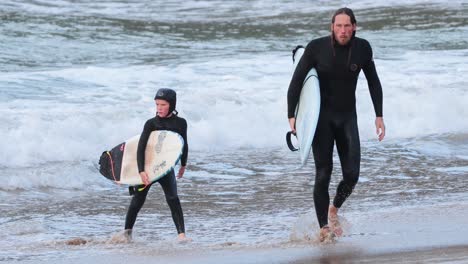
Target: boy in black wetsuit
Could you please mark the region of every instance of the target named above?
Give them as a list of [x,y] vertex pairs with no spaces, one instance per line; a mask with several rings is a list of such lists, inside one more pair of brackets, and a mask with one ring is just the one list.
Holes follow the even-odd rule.
[[[314,67],[317,71],[320,85],[321,105],[319,119],[312,146],[316,170],[314,190],[314,204],[320,228],[320,239],[322,240],[334,234],[341,235],[342,231],[339,227],[337,221],[337,214],[338,210],[352,191],[358,181],[360,166],[360,144],[357,123],[355,92],[359,73],[362,68],[367,80],[376,116],[375,122],[379,141],[383,140],[385,133],[385,127],[382,115],[382,88],[374,64],[371,46],[365,39],[355,37],[356,27],[356,20],[351,8],[341,8],[333,15],[331,27],[332,35],[312,40],[307,46],[303,55],[297,66],[289,86],[287,98],[288,102],[288,116],[291,129],[295,133],[295,119],[294,115],[305,77],[309,70]],[[330,201],[328,189],[332,171],[333,149],[335,141],[340,159],[344,179],[338,185],[337,192],[332,205],[329,205]],[[332,225],[332,232],[328,225],[329,218]]]
[[[184,140],[184,145],[181,160],[181,166],[178,172],[177,178],[183,177],[187,161],[188,152],[187,133],[187,124],[185,119],[177,116],[176,105],[176,91],[164,88],[158,90],[155,97],[157,116],[146,121],[139,142],[137,152],[137,162],[140,175],[144,184],[143,186],[131,187],[133,192],[133,197],[126,216],[125,229],[125,233],[130,240],[131,238],[132,229],[136,220],[137,215],[144,203],[149,190],[152,185],[149,181],[148,174],[144,171],[145,159],[145,151],[148,139],[152,131],[159,130],[169,130],[180,134]],[[185,235],[184,219],[180,201],[177,194],[176,178],[173,169],[169,173],[158,180],[163,189],[166,199],[171,211],[173,220],[175,224],[178,234],[178,240],[183,241],[188,240]],[[139,192],[140,187],[146,187]]]

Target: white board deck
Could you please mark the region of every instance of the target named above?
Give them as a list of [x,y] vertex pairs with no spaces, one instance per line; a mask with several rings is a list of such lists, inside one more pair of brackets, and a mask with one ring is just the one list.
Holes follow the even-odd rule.
[[[318,77],[316,70],[313,67],[308,73],[304,81],[298,104],[296,108],[296,135],[298,140],[301,165],[303,166],[306,164],[310,154],[320,111],[320,89]],[[294,55],[294,68],[297,66],[304,52],[304,48],[299,48]]]
[[[184,144],[183,138],[177,133],[165,130],[158,131],[153,131],[150,135],[145,152],[145,170],[148,174],[150,182],[153,182],[159,179],[168,173],[178,162],[181,156]],[[136,185],[144,184],[143,183],[138,171],[137,160],[137,151],[140,134],[126,141],[124,154],[123,155],[120,179],[121,180],[117,182],[121,184]]]

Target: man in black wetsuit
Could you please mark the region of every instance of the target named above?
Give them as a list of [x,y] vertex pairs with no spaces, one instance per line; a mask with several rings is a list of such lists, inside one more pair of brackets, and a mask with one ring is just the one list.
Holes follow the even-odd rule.
[[[137,162],[140,175],[144,184],[143,186],[129,187],[133,196],[127,214],[125,224],[125,234],[130,241],[132,230],[138,213],[142,207],[145,201],[149,190],[152,185],[149,181],[148,174],[144,171],[145,159],[145,151],[149,137],[152,131],[159,130],[167,130],[175,132],[181,135],[184,140],[183,152],[181,159],[181,166],[178,172],[177,178],[183,177],[187,161],[188,152],[187,133],[187,125],[186,120],[178,116],[175,109],[176,105],[176,91],[164,88],[158,90],[155,97],[156,109],[156,116],[146,121],[139,142],[137,152]],[[170,208],[172,215],[178,234],[179,241],[187,241],[185,234],[185,230],[183,213],[177,191],[176,179],[173,169],[169,173],[158,180],[165,194],[166,200]]]
[[[324,240],[327,236],[340,235],[343,231],[339,228],[337,214],[339,209],[353,190],[359,178],[360,162],[360,143],[357,122],[355,94],[358,76],[362,68],[366,77],[376,116],[375,124],[379,141],[383,140],[385,133],[385,128],[382,115],[382,88],[375,68],[371,46],[365,39],[355,37],[356,29],[356,20],[352,10],[348,8],[340,8],[333,16],[331,26],[331,35],[312,40],[307,46],[291,80],[287,96],[288,104],[288,116],[291,129],[295,133],[295,111],[299,98],[304,80],[309,70],[314,67],[317,71],[320,85],[321,99],[321,105],[319,119],[312,146],[316,170],[314,190],[314,204],[320,228],[320,239]],[[330,200],[328,189],[333,166],[333,150],[335,141],[337,148],[342,168],[343,178],[339,184],[332,206]],[[329,218],[332,229],[331,231],[328,224]]]

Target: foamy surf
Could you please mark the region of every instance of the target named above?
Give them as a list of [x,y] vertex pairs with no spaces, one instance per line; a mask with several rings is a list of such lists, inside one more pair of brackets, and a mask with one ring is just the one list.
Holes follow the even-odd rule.
[[[116,263],[129,262],[174,263],[305,263],[338,260],[374,263],[396,263],[402,255],[415,262],[463,262],[466,258],[466,218],[468,150],[468,124],[460,118],[468,115],[465,64],[467,41],[459,36],[467,35],[467,11],[463,1],[422,0],[418,1],[401,0],[389,2],[358,0],[352,3],[359,25],[357,36],[365,38],[371,43],[384,94],[384,116],[388,131],[386,141],[378,143],[375,138],[374,111],[365,79],[361,73],[356,96],[362,151],[361,176],[353,194],[340,210],[350,227],[340,218],[345,233],[332,244],[314,243],[318,232],[313,204],[314,169],[312,159],[306,167],[298,169],[298,156],[286,150],[284,135],[287,130],[286,93],[291,76],[291,50],[297,45],[328,33],[331,14],[340,4],[322,1],[319,6],[309,1],[180,1],[98,2],[85,0],[71,4],[66,1],[27,1],[5,0],[0,3],[3,21],[0,25],[1,54],[0,59],[0,132],[2,139],[0,146],[0,228],[4,229],[0,251],[0,261],[38,263]],[[177,184],[186,222],[187,235],[195,240],[186,244],[176,243],[176,232],[161,188],[153,188],[138,218],[132,243],[123,243],[120,233],[130,199],[127,189],[104,179],[92,166],[103,151],[141,132],[144,122],[154,115],[153,93],[162,86],[177,90],[179,115],[187,119],[190,150],[187,171]],[[335,155],[330,191],[332,196],[341,177],[341,168]]]

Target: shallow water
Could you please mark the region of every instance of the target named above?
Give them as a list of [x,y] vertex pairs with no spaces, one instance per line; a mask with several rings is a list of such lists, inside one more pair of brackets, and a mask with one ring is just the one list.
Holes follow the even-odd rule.
[[[240,1],[141,1],[137,3],[122,1],[7,1],[0,3],[0,116],[2,141],[0,145],[0,222],[4,235],[0,244],[0,260],[19,260],[46,261],[77,256],[86,252],[91,255],[126,250],[131,254],[148,253],[157,255],[184,249],[199,252],[215,248],[257,248],[271,245],[291,247],[306,242],[293,240],[316,229],[312,195],[314,171],[313,161],[300,170],[298,156],[285,148],[284,135],[288,128],[286,117],[286,92],[292,70],[291,51],[298,44],[306,44],[310,39],[328,34],[329,16],[343,1]],[[464,1],[404,1],[391,2],[360,0],[352,4],[358,20],[358,36],[368,39],[372,45],[377,68],[384,90],[384,114],[387,127],[387,139],[381,143],[376,142],[373,128],[374,114],[365,79],[362,75],[357,90],[359,124],[362,143],[362,157],[360,182],[342,211],[348,221],[356,227],[356,221],[369,219],[368,214],[359,219],[360,213],[377,211],[388,213],[410,207],[435,208],[428,215],[438,214],[441,204],[467,203],[468,145],[468,124],[463,118],[468,115],[467,65],[468,43],[462,36],[468,33],[467,15],[468,7]],[[188,235],[194,239],[192,243],[181,245],[174,242],[175,230],[162,192],[158,186],[153,187],[136,223],[134,244],[120,244],[118,240],[130,199],[126,188],[115,185],[97,173],[95,165],[101,152],[140,132],[145,121],[154,114],[153,95],[158,87],[171,87],[177,90],[179,115],[187,119],[190,149],[188,167],[185,177],[178,182]],[[332,198],[341,176],[339,162],[336,156],[330,190]],[[383,230],[364,231],[365,242],[376,235],[381,238]],[[86,245],[70,246],[65,243],[76,238],[86,241]],[[359,235],[349,231],[347,239],[356,239]],[[404,219],[394,221],[398,226],[411,218]]]

